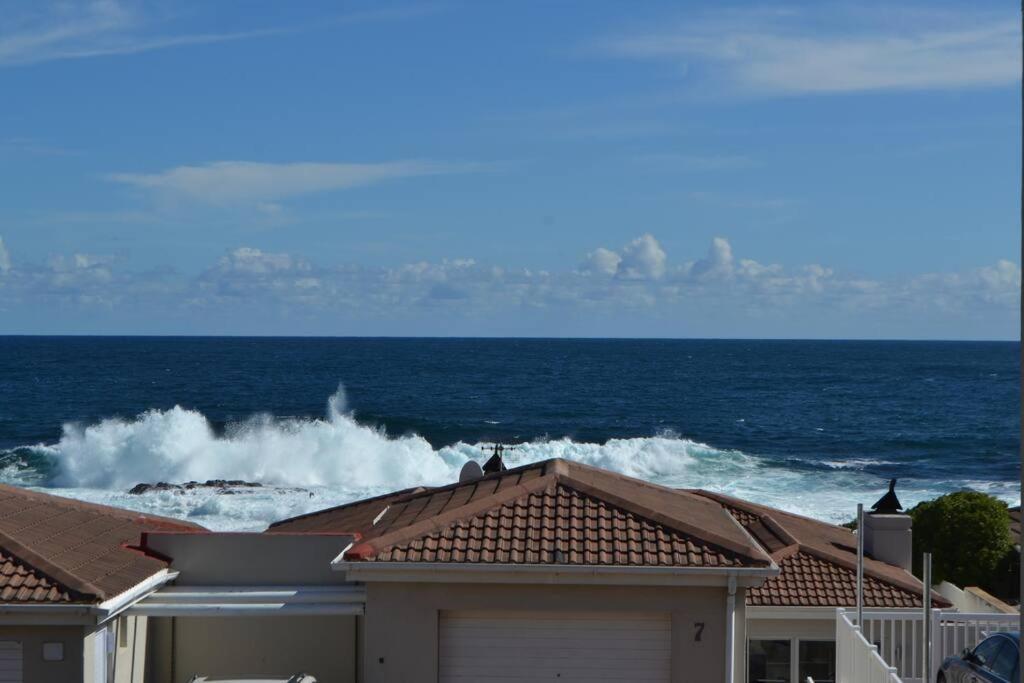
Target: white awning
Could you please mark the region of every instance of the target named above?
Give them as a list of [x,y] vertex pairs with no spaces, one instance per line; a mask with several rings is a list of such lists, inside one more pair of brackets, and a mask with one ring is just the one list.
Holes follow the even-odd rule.
[[130,607],[125,613],[130,615],[160,617],[193,616],[285,616],[308,615],[362,615],[365,607],[365,587],[358,585],[329,586],[174,586],[162,588]]

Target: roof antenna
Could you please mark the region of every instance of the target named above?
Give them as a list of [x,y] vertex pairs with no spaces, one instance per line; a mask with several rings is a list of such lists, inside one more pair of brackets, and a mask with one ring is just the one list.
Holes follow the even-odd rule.
[[491,474],[498,473],[508,470],[503,461],[503,455],[506,450],[511,451],[513,447],[507,447],[502,444],[494,444],[492,448],[492,455],[485,463],[482,468],[484,474]]
[[895,492],[895,487],[898,480],[894,478],[890,480],[888,492],[872,506],[872,514],[898,514],[903,508]]

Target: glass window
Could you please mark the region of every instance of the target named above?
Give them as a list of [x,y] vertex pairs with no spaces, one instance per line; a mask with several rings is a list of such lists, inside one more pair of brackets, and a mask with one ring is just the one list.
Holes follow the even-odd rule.
[[1019,651],[1017,646],[1011,641],[1005,638],[1000,638],[1003,642],[999,651],[991,667],[992,671],[1007,681],[1017,681],[1014,675],[1015,667],[1019,658]]
[[981,642],[975,649],[973,653],[977,664],[986,668],[991,668],[999,651],[1002,641],[1002,637],[991,637]]
[[749,640],[749,658],[748,663],[749,677],[750,683],[790,683],[791,657],[791,645],[790,640]]
[[800,640],[799,645],[799,656],[798,681],[806,681],[807,677],[811,677],[816,683],[835,683],[835,641],[810,641]]

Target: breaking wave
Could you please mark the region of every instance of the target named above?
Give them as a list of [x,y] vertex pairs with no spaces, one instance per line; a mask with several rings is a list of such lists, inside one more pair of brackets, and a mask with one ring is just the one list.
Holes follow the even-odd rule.
[[[109,418],[88,426],[66,424],[59,442],[0,452],[0,479],[82,499],[134,508],[147,512],[187,518],[216,529],[261,529],[274,520],[355,499],[418,485],[442,485],[455,481],[462,466],[470,459],[481,459],[488,444],[460,443],[437,449],[419,435],[389,435],[383,429],[358,423],[347,409],[343,387],[329,399],[324,419],[283,419],[263,414],[230,426],[219,435],[202,413],[180,407],[147,411],[130,420]],[[884,478],[864,470],[873,461],[825,462],[813,467],[787,467],[775,459],[715,448],[668,432],[650,437],[613,439],[603,443],[587,443],[564,439],[539,441],[517,445],[505,458],[510,467],[559,456],[670,486],[711,489],[839,523],[851,518],[857,502],[871,502],[884,488]],[[177,482],[240,478],[265,485],[224,495],[208,489],[128,495],[125,491],[139,482]],[[937,481],[901,479],[901,499],[910,504],[949,491],[948,485]],[[1019,494],[1009,485],[962,481],[1012,502]]]

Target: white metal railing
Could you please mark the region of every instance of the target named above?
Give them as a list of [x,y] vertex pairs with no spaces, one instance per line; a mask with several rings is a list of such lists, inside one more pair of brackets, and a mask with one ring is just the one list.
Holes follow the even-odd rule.
[[840,608],[837,612],[836,621],[836,683],[904,683],[897,674],[897,668],[889,665],[879,654],[879,648],[864,638],[859,627],[854,625],[844,609]]
[[[924,672],[923,652],[924,632],[923,615],[921,611],[875,610],[865,611],[862,635],[866,642],[877,647],[878,654],[888,665],[893,667],[903,683],[929,683],[936,679],[939,667],[946,657],[959,654],[964,648],[972,648],[991,633],[1003,630],[1016,630],[1020,620],[1018,614],[966,613],[933,609],[930,613],[932,638],[931,659],[927,672]],[[837,616],[837,659],[840,655],[840,643],[838,636],[840,616],[844,616],[851,626],[856,623],[856,612],[840,610]]]

